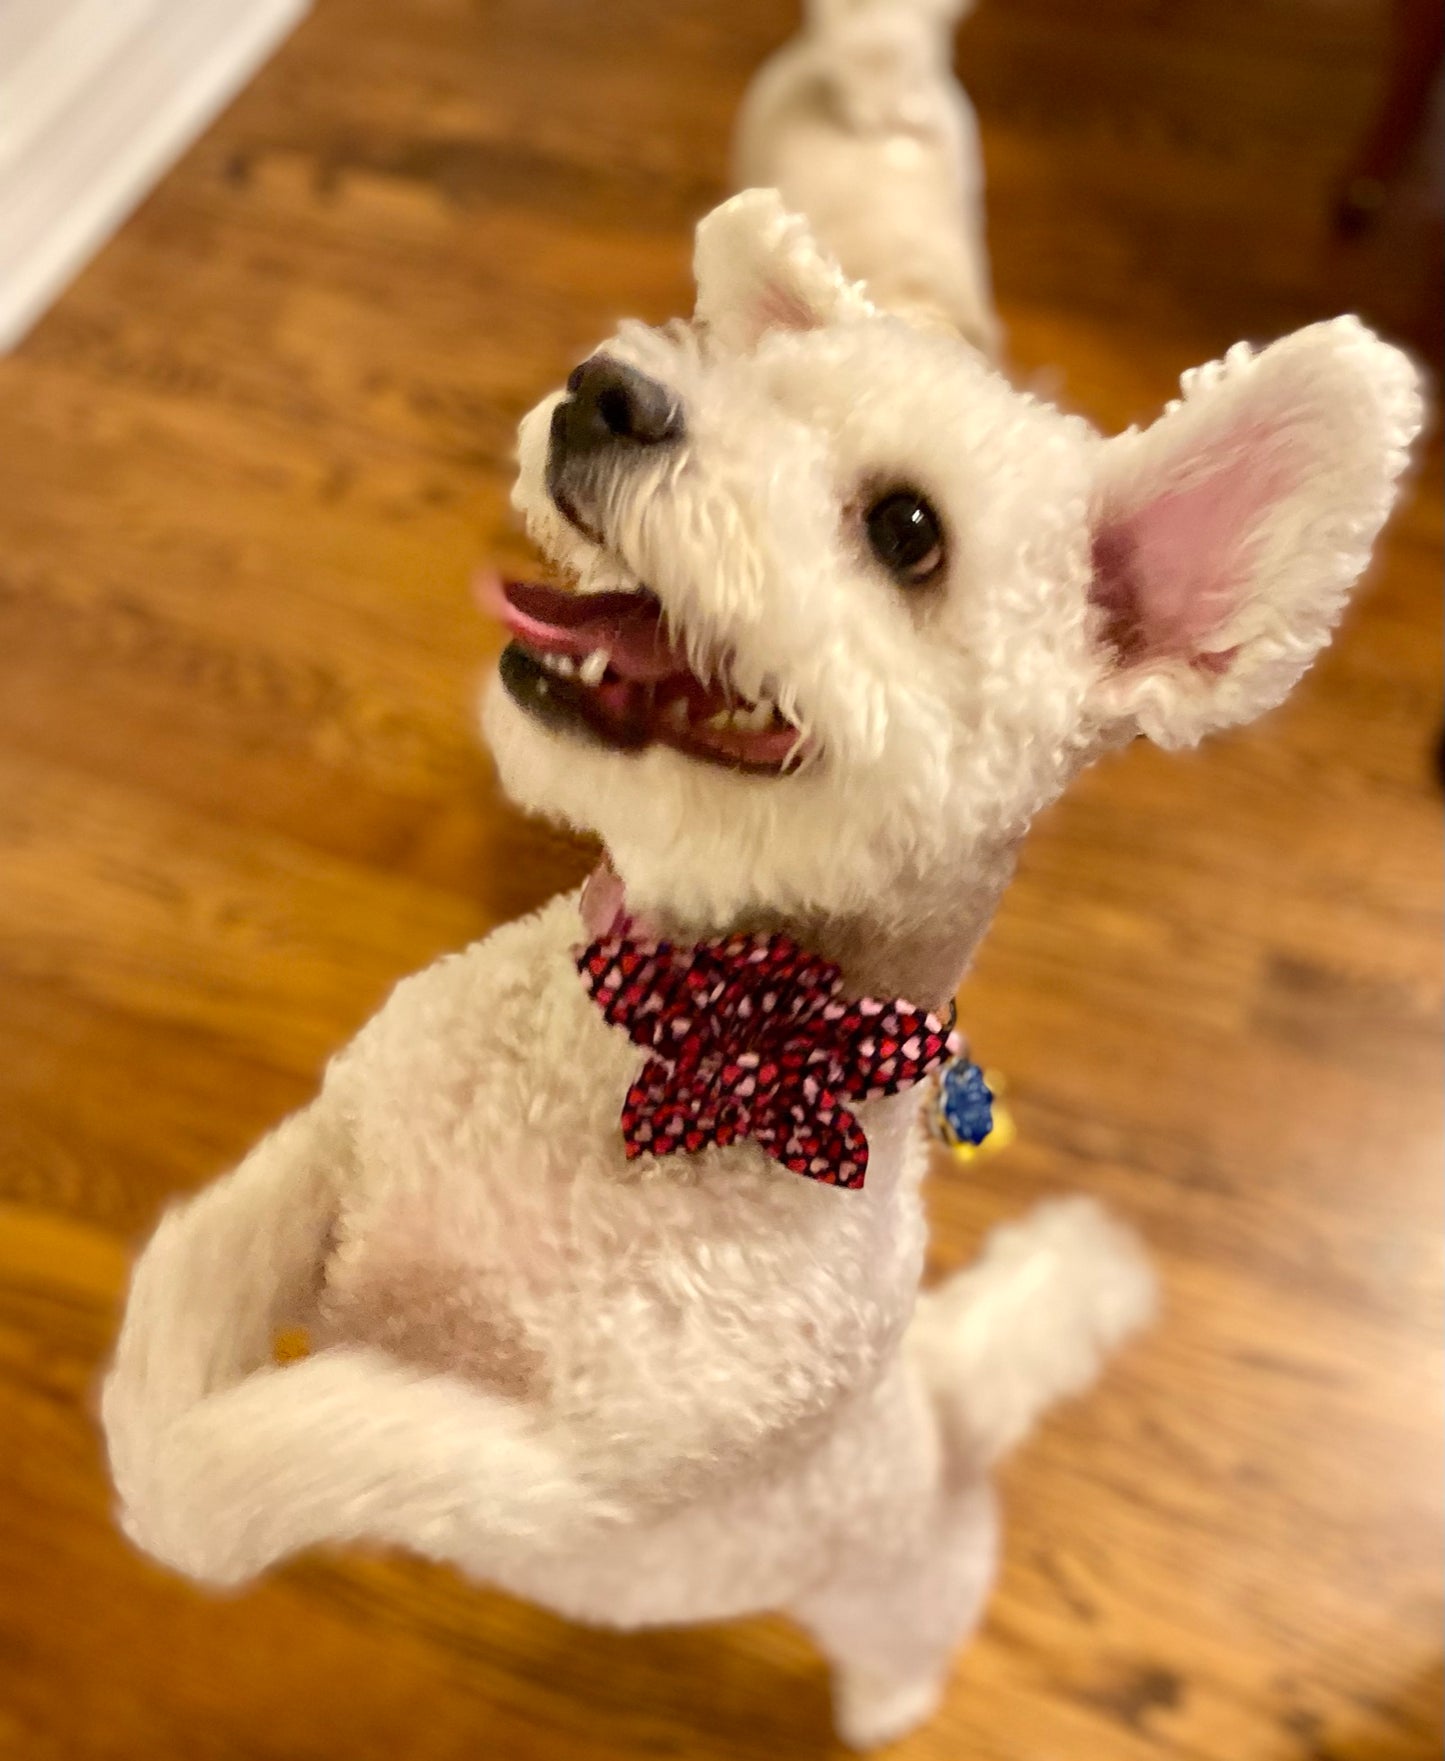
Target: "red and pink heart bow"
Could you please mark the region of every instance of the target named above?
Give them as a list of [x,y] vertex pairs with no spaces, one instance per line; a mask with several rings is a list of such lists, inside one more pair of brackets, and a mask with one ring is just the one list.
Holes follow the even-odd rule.
[[840,969],[782,935],[738,935],[685,947],[614,934],[592,941],[576,958],[584,984],[606,1019],[651,1054],[627,1094],[620,1119],[627,1157],[695,1151],[751,1138],[788,1169],[827,1184],[856,1189],[865,1183],[868,1141],[849,1104],[896,1093],[919,1082],[961,1050],[961,1040],[940,1018],[905,1001],[844,997]]

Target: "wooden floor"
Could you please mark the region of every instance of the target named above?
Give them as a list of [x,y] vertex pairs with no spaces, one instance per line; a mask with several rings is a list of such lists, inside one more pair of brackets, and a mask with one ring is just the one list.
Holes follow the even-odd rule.
[[[238,1599],[208,1599],[135,1558],[112,1529],[92,1410],[128,1256],[168,1196],[209,1178],[312,1089],[320,1066],[404,973],[578,878],[585,855],[503,806],[472,730],[472,695],[498,644],[471,612],[465,582],[479,557],[522,560],[505,506],[515,419],[623,312],[659,319],[687,305],[688,226],[723,189],[726,130],[748,73],[789,27],[783,0],[319,0],[312,19],[10,361],[0,362],[0,1755],[34,1761],[618,1761],[643,1756],[789,1761],[833,1755],[821,1665],[781,1622],[628,1639],[589,1633],[406,1561],[309,1558]],[[935,1265],[963,1263],[986,1226],[1056,1189],[1093,1190],[1143,1229],[1167,1283],[1167,1314],[1093,1400],[1056,1418],[1005,1473],[1009,1540],[1000,1593],[936,1723],[900,1752],[927,1761],[1414,1761],[1441,1754],[1440,800],[1441,490],[1437,448],[1337,649],[1269,724],[1182,759],[1135,750],[1094,773],[1040,829],[963,1003],[973,1039],[1008,1074],[1021,1137],[1009,1153],[934,1183]],[[959,41],[986,135],[997,282],[1019,372],[1112,425],[1149,414],[1193,360],[1354,303],[1399,332],[1428,317],[1438,241],[1406,196],[1374,242],[1341,252],[1324,227],[1331,181],[1369,107],[1386,8],[1366,0],[985,0]]]

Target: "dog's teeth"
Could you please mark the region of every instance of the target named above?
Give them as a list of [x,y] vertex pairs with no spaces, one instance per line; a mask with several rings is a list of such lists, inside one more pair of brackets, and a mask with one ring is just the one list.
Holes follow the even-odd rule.
[[581,682],[590,687],[600,684],[609,664],[610,658],[608,652],[603,649],[596,649],[589,654],[576,670]]
[[705,725],[710,729],[721,732],[759,732],[771,725],[776,713],[773,704],[766,700],[750,706],[727,707],[717,711],[707,718]]
[[686,731],[690,724],[687,701],[680,697],[670,701],[665,712],[665,717],[669,726],[678,731]]

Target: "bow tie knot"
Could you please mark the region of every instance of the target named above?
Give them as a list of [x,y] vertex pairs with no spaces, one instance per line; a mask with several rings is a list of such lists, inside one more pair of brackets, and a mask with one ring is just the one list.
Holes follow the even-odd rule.
[[583,983],[605,1018],[650,1053],[623,1104],[621,1119],[626,1155],[688,1153],[750,1137],[790,1170],[827,1184],[862,1187],[868,1163],[868,1141],[849,1104],[899,1092],[921,1081],[959,1052],[961,1041],[940,1018],[905,1001],[844,997],[840,969],[783,935],[734,935],[685,947],[623,934],[599,936],[576,956]]

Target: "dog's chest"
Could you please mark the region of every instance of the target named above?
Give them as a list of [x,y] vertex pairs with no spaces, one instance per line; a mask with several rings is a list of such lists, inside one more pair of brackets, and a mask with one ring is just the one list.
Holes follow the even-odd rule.
[[633,1441],[665,1424],[672,1449],[716,1454],[718,1432],[737,1436],[739,1413],[756,1434],[793,1421],[856,1384],[894,1344],[911,1308],[923,1246],[914,1178],[899,1178],[911,1106],[907,1096],[869,1109],[874,1168],[865,1192],[839,1192],[786,1173],[749,1143],[696,1156],[626,1162],[618,1124],[621,1103],[642,1055],[588,1001],[570,957],[580,933],[573,900],[563,899],[403,984],[330,1073],[355,1123],[356,1164],[327,1273],[325,1315],[334,1334],[379,1342],[405,1358],[445,1367]]

